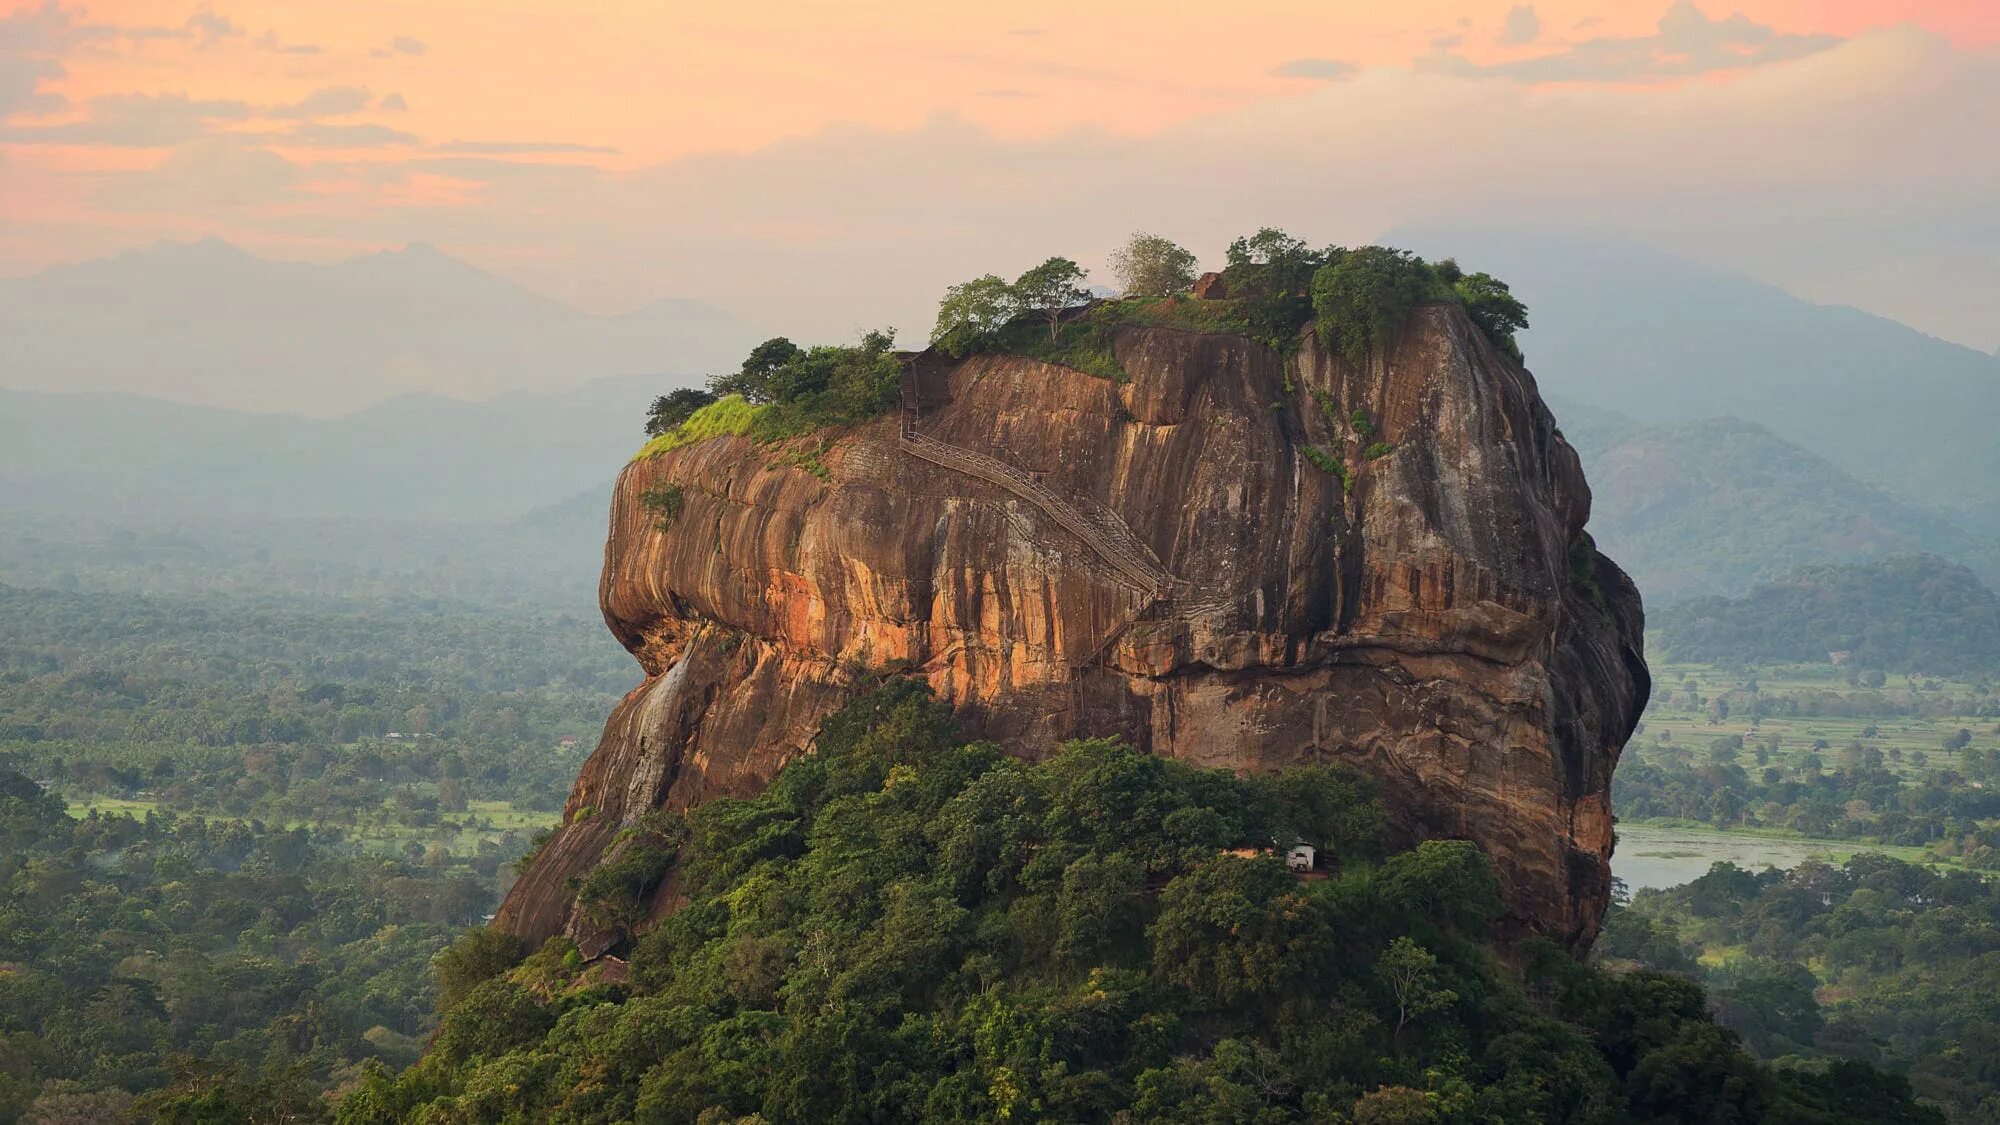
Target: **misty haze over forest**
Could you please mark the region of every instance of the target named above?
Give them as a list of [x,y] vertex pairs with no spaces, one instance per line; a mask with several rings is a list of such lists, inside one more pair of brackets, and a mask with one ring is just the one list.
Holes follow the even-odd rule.
[[1089,1],[652,4],[329,0],[0,0],[0,1125],[823,1122],[1768,1122],[1774,1125],[1972,1125],[2000,1121],[2000,101],[2000,4],[1976,0],[1251,0],[1148,8]]
[[[692,300],[662,301],[622,318],[589,317],[424,245],[324,266],[266,261],[216,240],[156,247],[0,284],[8,370],[23,372],[0,414],[0,507],[30,515],[59,542],[74,529],[262,519],[418,522],[409,530],[368,532],[343,553],[399,558],[427,524],[490,524],[503,537],[539,508],[573,512],[573,525],[596,519],[645,401],[726,368],[769,329]],[[1594,531],[1658,597],[1734,592],[1800,565],[1932,550],[1993,577],[2000,568],[2000,452],[1986,420],[2000,415],[2000,360],[1850,308],[1814,305],[1769,286],[1629,243],[1555,230],[1451,227],[1404,227],[1383,238],[1508,276],[1532,312],[1522,340],[1532,369],[1585,456],[1598,497]],[[544,554],[525,542],[511,553],[525,560]]]

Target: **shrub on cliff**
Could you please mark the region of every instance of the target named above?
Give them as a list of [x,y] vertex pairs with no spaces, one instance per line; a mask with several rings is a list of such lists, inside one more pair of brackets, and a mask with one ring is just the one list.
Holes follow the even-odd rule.
[[1261,228],[1256,234],[1237,238],[1227,248],[1223,279],[1228,293],[1250,327],[1247,334],[1285,353],[1294,348],[1298,334],[1313,314],[1309,294],[1313,276],[1337,250],[1314,251],[1303,241],[1277,228]]
[[1524,359],[1514,333],[1529,327],[1525,303],[1514,297],[1507,284],[1486,273],[1462,274],[1454,260],[1446,259],[1436,266],[1440,276],[1450,287],[1452,297],[1462,306],[1473,321],[1495,345],[1519,363]]
[[710,392],[717,397],[737,395],[754,404],[770,403],[777,398],[776,381],[779,372],[805,353],[788,338],[776,337],[765,341],[754,348],[737,371],[710,377],[709,385]]
[[[1064,318],[1064,313],[1089,298],[1081,286],[1084,272],[1068,259],[1052,258],[1011,284],[992,274],[949,288],[941,302],[930,340],[933,347],[956,359],[980,352],[1023,355],[1119,382],[1127,376],[1111,353],[1110,334],[1116,323],[1095,314],[1110,306],[1100,305],[1084,318]],[[1046,332],[1036,320],[1046,321]]]
[[766,407],[752,404],[739,394],[729,394],[694,412],[674,428],[662,433],[647,443],[637,455],[637,460],[655,456],[666,451],[716,436],[745,434]]
[[[340,1108],[343,1122],[488,1119],[675,1122],[759,1118],[771,1122],[1147,1119],[1185,1121],[1658,1119],[1848,1121],[1834,1093],[1867,1087],[1870,1120],[1922,1120],[1894,1085],[1844,1076],[1839,1091],[1760,1067],[1708,1018],[1698,986],[1658,974],[1605,975],[1541,944],[1518,949],[1534,999],[1485,938],[1496,911],[1491,867],[1469,844],[1441,841],[1385,858],[1382,815],[1357,777],[1326,766],[1251,780],[1144,755],[1110,739],[1072,742],[1036,765],[962,738],[924,688],[902,680],[861,698],[823,724],[813,754],[795,759],[754,799],[718,799],[693,811],[676,867],[687,901],[631,950],[630,984],[600,985],[560,940],[506,975],[474,985],[444,1020],[431,1056],[398,1078],[371,1073]],[[1322,846],[1322,877],[1301,879],[1265,850],[1306,835]]]
[[797,353],[774,370],[770,377],[771,401],[752,423],[749,436],[768,441],[795,436],[823,426],[855,423],[890,412],[897,406],[901,364],[892,352],[894,337],[892,329],[866,332],[855,346],[819,345]]
[[1514,297],[1506,284],[1486,273],[1465,274],[1451,258],[1432,264],[1409,252],[1389,247],[1367,246],[1347,250],[1331,249],[1312,279],[1312,305],[1321,341],[1355,364],[1390,344],[1416,304],[1445,300],[1459,305],[1495,346],[1518,362],[1523,357],[1513,335],[1528,325],[1526,306]]
[[993,273],[948,288],[942,299],[930,338],[930,344],[954,358],[1004,345],[1007,328],[1023,315],[1032,315],[1048,322],[1050,341],[1058,339],[1063,312],[1090,299],[1082,283],[1088,275],[1072,260],[1053,257],[1025,272],[1011,284]]
[[1227,291],[1237,298],[1279,297],[1302,298],[1306,296],[1314,275],[1337,250],[1314,251],[1304,241],[1276,228],[1262,228],[1255,234],[1236,238],[1227,249],[1223,277]]
[[1342,252],[1313,275],[1312,302],[1321,342],[1355,364],[1364,361],[1371,352],[1387,347],[1413,307],[1423,301],[1441,298],[1445,294],[1439,277],[1422,259],[1409,252],[1386,247],[1370,246]]
[[715,402],[719,396],[712,391],[693,388],[681,388],[662,396],[656,397],[649,408],[645,431],[650,436],[656,437],[675,430],[696,411]]
[[654,438],[636,456],[641,459],[712,437],[728,434],[745,435],[761,441],[775,441],[804,434],[820,427],[866,421],[896,408],[901,365],[893,353],[893,331],[868,331],[856,345],[825,345],[802,349],[781,337],[759,344],[738,371],[710,379],[711,394],[718,396]]

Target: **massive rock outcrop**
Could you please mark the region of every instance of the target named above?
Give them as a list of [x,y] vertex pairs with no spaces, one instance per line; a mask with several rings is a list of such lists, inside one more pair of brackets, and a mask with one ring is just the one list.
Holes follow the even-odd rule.
[[[905,382],[920,404],[911,442],[894,416],[778,450],[735,437],[714,438],[629,465],[616,489],[600,595],[608,624],[644,667],[646,680],[619,704],[570,798],[565,823],[508,895],[498,922],[533,942],[565,929],[601,948],[608,936],[576,933],[570,880],[616,852],[619,828],[654,807],[685,808],[719,795],[753,793],[808,743],[820,718],[886,669],[925,678],[972,731],[1032,757],[1075,735],[1120,734],[1154,753],[1249,772],[1331,759],[1373,774],[1402,832],[1474,839],[1495,859],[1511,925],[1579,946],[1593,938],[1609,890],[1610,775],[1648,694],[1638,592],[1584,534],[1590,496],[1577,462],[1524,369],[1496,350],[1456,306],[1419,307],[1389,353],[1351,364],[1306,334],[1290,358],[1241,337],[1134,326],[1117,330],[1114,355],[1131,377],[1122,384],[1017,356],[917,357]],[[678,486],[680,509],[665,529],[640,495]]]

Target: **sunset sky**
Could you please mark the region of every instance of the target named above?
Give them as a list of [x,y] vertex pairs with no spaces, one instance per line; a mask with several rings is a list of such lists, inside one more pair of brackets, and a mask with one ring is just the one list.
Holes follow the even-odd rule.
[[1092,264],[1133,228],[1157,229],[1214,260],[1230,235],[1274,223],[1318,241],[1363,242],[1404,224],[1524,224],[1593,230],[1741,270],[1818,300],[1849,302],[1987,351],[2000,336],[2000,4],[1990,0],[1623,0],[1151,3],[832,3],[455,0],[0,1],[0,277],[170,239],[217,235],[265,256],[329,260],[421,240],[593,311],[621,311],[664,296],[694,296],[744,314],[777,300],[802,307],[790,320],[834,336],[883,316],[913,325],[941,285],[986,270],[1007,273],[1059,251]]

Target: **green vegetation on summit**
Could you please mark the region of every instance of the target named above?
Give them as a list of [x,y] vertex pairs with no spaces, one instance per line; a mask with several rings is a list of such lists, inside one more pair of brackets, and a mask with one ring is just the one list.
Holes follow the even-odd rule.
[[[1432,301],[1458,304],[1498,348],[1519,362],[1515,333],[1527,327],[1527,311],[1502,282],[1484,273],[1465,274],[1452,259],[1431,263],[1405,251],[1376,246],[1315,250],[1283,231],[1267,228],[1229,244],[1218,298],[1193,298],[1194,254],[1163,238],[1140,232],[1111,256],[1125,290],[1123,298],[1093,300],[1084,269],[1068,258],[1051,257],[1010,282],[992,273],[949,287],[941,301],[929,344],[953,359],[975,354],[1021,355],[1120,382],[1128,377],[1113,352],[1113,337],[1121,326],[1142,325],[1247,336],[1287,355],[1297,348],[1300,331],[1314,324],[1322,342],[1355,363],[1388,346],[1413,308]],[[685,388],[654,398],[644,425],[650,439],[635,459],[645,459],[712,437],[735,434],[768,444],[880,416],[896,408],[900,368],[890,331],[872,331],[854,345],[801,347],[781,336],[757,345],[737,370],[710,377],[706,390]]]
[[711,377],[707,392],[683,390],[654,400],[645,429],[653,438],[637,455],[645,459],[687,444],[724,434],[745,435],[761,442],[780,442],[825,426],[851,424],[894,410],[901,367],[893,351],[893,332],[871,330],[854,345],[823,345],[804,349],[779,336],[756,346],[738,370]]
[[[1141,231],[1112,257],[1124,291],[1123,298],[1086,303],[1085,273],[1068,259],[1052,258],[1010,284],[991,274],[951,288],[941,303],[931,345],[954,357],[981,352],[1023,354],[1113,378],[1124,377],[1110,353],[1110,334],[1123,324],[1144,324],[1245,335],[1284,353],[1295,349],[1301,329],[1315,323],[1322,341],[1355,363],[1389,343],[1412,307],[1428,302],[1459,303],[1499,349],[1520,360],[1513,334],[1527,327],[1526,309],[1500,281],[1484,273],[1466,274],[1450,258],[1432,264],[1408,252],[1380,246],[1315,249],[1281,230],[1266,228],[1230,243],[1217,297],[1192,299],[1194,255],[1167,240]],[[1049,324],[1047,341],[1030,340],[1022,327],[1036,319]]]

